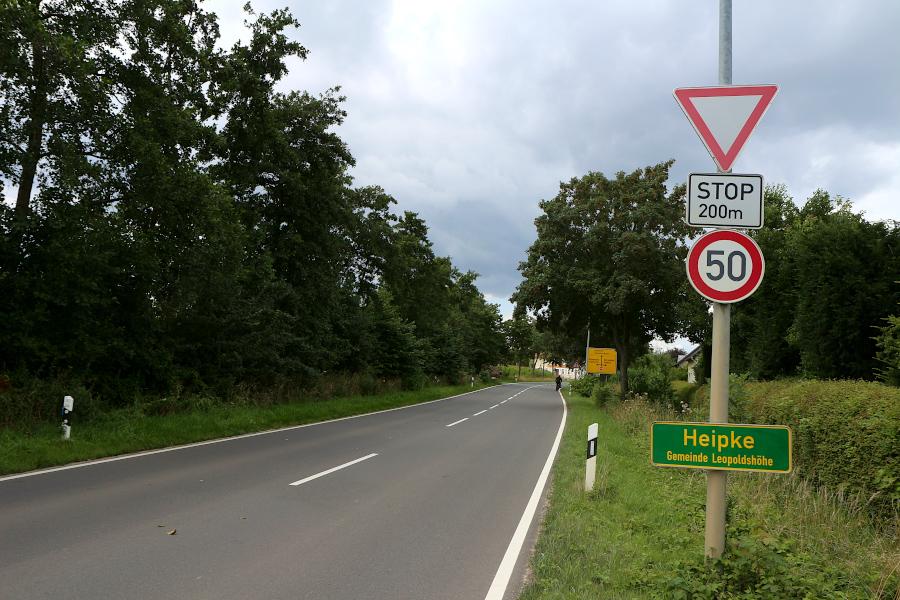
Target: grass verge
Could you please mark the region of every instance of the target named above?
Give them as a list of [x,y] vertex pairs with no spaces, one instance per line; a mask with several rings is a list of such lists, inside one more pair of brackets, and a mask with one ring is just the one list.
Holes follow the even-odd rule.
[[[71,440],[61,441],[59,428],[51,425],[42,426],[29,433],[12,430],[0,430],[0,474],[14,473],[121,454],[316,422],[415,404],[471,391],[470,385],[429,387],[421,390],[394,392],[376,395],[343,397],[324,400],[306,400],[263,407],[250,405],[212,405],[206,410],[196,410],[159,416],[145,416],[138,410],[118,410],[84,424],[74,421]],[[476,388],[490,387],[476,384]]]
[[555,379],[555,374],[551,371],[540,369],[533,369],[529,366],[522,365],[521,370],[521,374],[519,374],[520,369],[515,365],[504,365],[502,368],[502,379],[505,381],[515,381],[517,376],[519,376],[518,382],[553,382]]
[[[632,401],[611,406],[608,412],[596,409],[589,399],[571,395],[569,418],[554,471],[550,504],[532,562],[533,580],[522,593],[522,600],[546,599],[631,598],[900,598],[900,551],[896,536],[874,530],[864,510],[845,505],[837,498],[811,488],[800,477],[742,474],[729,475],[729,540],[725,561],[707,566],[703,560],[705,477],[701,471],[652,468],[648,458],[648,423],[659,416],[645,403]],[[593,493],[583,493],[585,437],[590,422],[600,422],[597,483]]]

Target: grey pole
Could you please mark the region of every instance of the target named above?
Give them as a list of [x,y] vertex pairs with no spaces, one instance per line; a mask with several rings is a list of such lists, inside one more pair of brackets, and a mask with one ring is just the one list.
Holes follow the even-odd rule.
[[589,319],[587,329],[587,335],[585,355],[584,372],[585,378],[588,373],[588,363],[590,344],[590,321]]
[[732,85],[732,0],[719,0],[719,85]]
[[[728,423],[728,401],[730,345],[730,304],[720,303],[713,303],[713,317],[711,375],[710,390],[710,423]],[[710,558],[719,558],[723,553],[725,542],[727,473],[723,471],[707,471],[707,499],[705,541],[705,555]],[[719,85],[728,85],[732,84],[732,0],[719,0]]]
[[[728,423],[728,382],[730,350],[730,304],[713,303],[713,328],[710,393],[710,423]],[[707,497],[705,539],[705,555],[710,558],[719,558],[723,553],[725,540],[727,471],[707,471]]]

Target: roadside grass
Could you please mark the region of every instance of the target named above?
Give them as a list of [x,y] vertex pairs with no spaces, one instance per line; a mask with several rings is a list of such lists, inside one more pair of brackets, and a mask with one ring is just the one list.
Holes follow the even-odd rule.
[[[534,580],[523,592],[521,600],[543,599],[648,598],[648,581],[655,575],[663,575],[676,560],[692,554],[702,554],[705,489],[698,474],[650,468],[647,453],[640,451],[627,431],[608,414],[595,408],[589,399],[567,394],[569,416],[554,470],[550,504],[532,561]],[[594,491],[588,495],[583,491],[587,426],[598,421],[597,478]]]
[[[519,378],[519,382],[552,382],[556,379],[553,372],[541,369],[533,369],[529,366],[522,365],[521,374]],[[519,370],[516,365],[504,365],[502,368],[502,379],[505,381],[515,381]]]
[[[618,402],[605,411],[598,410],[588,398],[567,395],[570,413],[554,472],[550,503],[531,564],[533,578],[520,597],[524,600],[544,599],[633,598],[900,598],[900,550],[896,528],[872,526],[863,498],[846,498],[811,486],[800,477],[744,473],[729,473],[729,538],[725,561],[711,566],[704,565],[705,475],[699,470],[654,468],[649,465],[649,422],[673,418],[640,401]],[[591,494],[582,492],[587,425],[599,421],[597,484]]]
[[[0,430],[0,474],[14,473],[86,460],[267,430],[322,421],[415,404],[472,391],[471,385],[429,387],[413,391],[398,391],[375,395],[338,397],[325,400],[300,398],[293,402],[264,406],[211,404],[206,410],[198,409],[164,415],[145,415],[137,408],[114,411],[85,423],[73,422],[71,440],[61,440],[59,426],[41,425],[28,432],[5,429]],[[476,383],[476,389],[491,386]]]

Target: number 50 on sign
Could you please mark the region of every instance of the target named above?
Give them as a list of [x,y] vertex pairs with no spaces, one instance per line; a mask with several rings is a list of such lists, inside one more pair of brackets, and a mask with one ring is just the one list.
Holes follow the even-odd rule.
[[723,303],[734,303],[749,297],[759,286],[762,280],[765,268],[764,258],[760,249],[753,239],[742,233],[731,230],[718,230],[703,235],[694,244],[688,254],[686,265],[689,280],[698,293],[711,301]]

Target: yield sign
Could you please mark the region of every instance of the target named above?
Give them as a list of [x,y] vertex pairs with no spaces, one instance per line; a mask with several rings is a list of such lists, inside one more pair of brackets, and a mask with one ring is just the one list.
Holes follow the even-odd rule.
[[729,171],[731,167],[753,130],[762,117],[777,92],[777,85],[752,85],[693,88],[679,88],[674,90],[675,98],[701,138],[715,162],[722,171]]

